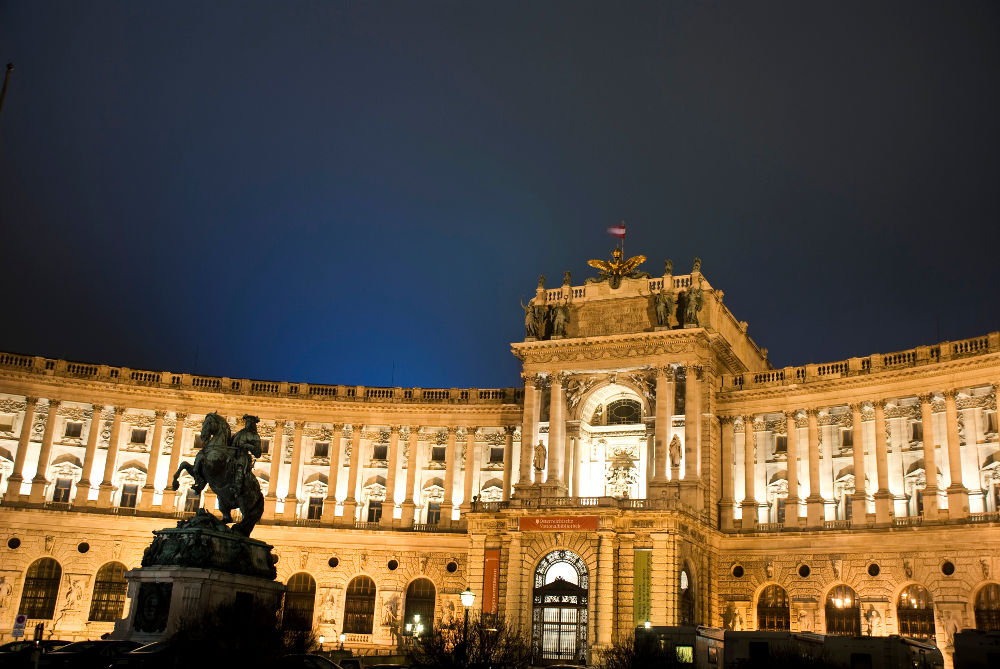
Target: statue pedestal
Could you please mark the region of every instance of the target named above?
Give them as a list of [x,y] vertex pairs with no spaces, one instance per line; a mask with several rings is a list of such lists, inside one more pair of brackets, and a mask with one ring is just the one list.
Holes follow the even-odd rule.
[[112,638],[133,640],[146,643],[169,637],[187,620],[193,620],[220,606],[234,603],[277,611],[280,607],[285,586],[275,581],[276,571],[271,558],[272,545],[246,537],[230,529],[216,517],[200,509],[194,517],[177,522],[177,527],[154,531],[155,538],[144,554],[141,567],[127,572],[129,606],[127,618],[116,621]]

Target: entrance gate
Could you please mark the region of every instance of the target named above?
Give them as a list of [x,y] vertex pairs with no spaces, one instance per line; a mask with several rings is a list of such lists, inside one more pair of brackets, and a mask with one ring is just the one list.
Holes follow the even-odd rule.
[[532,630],[532,646],[536,664],[544,664],[556,662],[586,662],[589,591],[589,575],[582,558],[571,551],[559,550],[546,555],[537,565],[534,576]]

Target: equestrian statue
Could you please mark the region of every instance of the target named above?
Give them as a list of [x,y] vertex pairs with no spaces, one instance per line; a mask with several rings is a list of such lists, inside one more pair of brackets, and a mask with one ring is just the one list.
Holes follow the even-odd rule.
[[171,489],[178,490],[180,473],[185,471],[194,478],[193,491],[200,494],[206,485],[210,485],[212,490],[217,496],[223,523],[233,523],[232,510],[239,508],[243,518],[230,528],[247,537],[263,515],[264,501],[258,480],[251,470],[255,459],[261,456],[261,441],[257,430],[258,416],[243,415],[244,427],[233,436],[227,420],[213,411],[205,417],[200,435],[203,444],[196,456],[193,464],[186,461],[182,462],[173,477]]

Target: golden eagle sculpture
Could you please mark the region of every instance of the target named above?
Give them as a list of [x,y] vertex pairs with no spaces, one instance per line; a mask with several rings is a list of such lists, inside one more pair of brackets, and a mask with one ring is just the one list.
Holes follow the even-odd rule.
[[600,277],[587,279],[587,283],[608,281],[611,288],[616,289],[620,287],[623,278],[650,278],[649,273],[637,271],[637,267],[647,259],[644,255],[637,255],[623,261],[623,251],[619,248],[614,248],[611,261],[596,259],[588,260],[588,265],[600,271]]

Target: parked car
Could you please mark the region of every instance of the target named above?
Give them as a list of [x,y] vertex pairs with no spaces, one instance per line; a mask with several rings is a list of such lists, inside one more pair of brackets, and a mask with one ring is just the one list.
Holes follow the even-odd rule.
[[342,669],[364,669],[364,665],[361,659],[357,658],[343,658],[338,661],[338,663]]
[[[15,641],[0,646],[0,666],[4,669],[27,669],[33,666],[33,651],[37,645],[32,641]],[[42,655],[67,645],[70,641],[58,640],[43,640],[37,644]]]
[[281,657],[278,662],[278,669],[343,669],[341,666],[322,656],[309,654],[292,654]]
[[66,645],[58,649],[42,655],[38,667],[48,669],[62,668],[83,669],[104,669],[113,661],[120,656],[140,646],[138,642],[118,640],[95,640],[77,642]]
[[108,665],[110,669],[180,669],[190,663],[190,658],[184,658],[170,643],[163,641],[157,641],[134,649],[116,658]]

